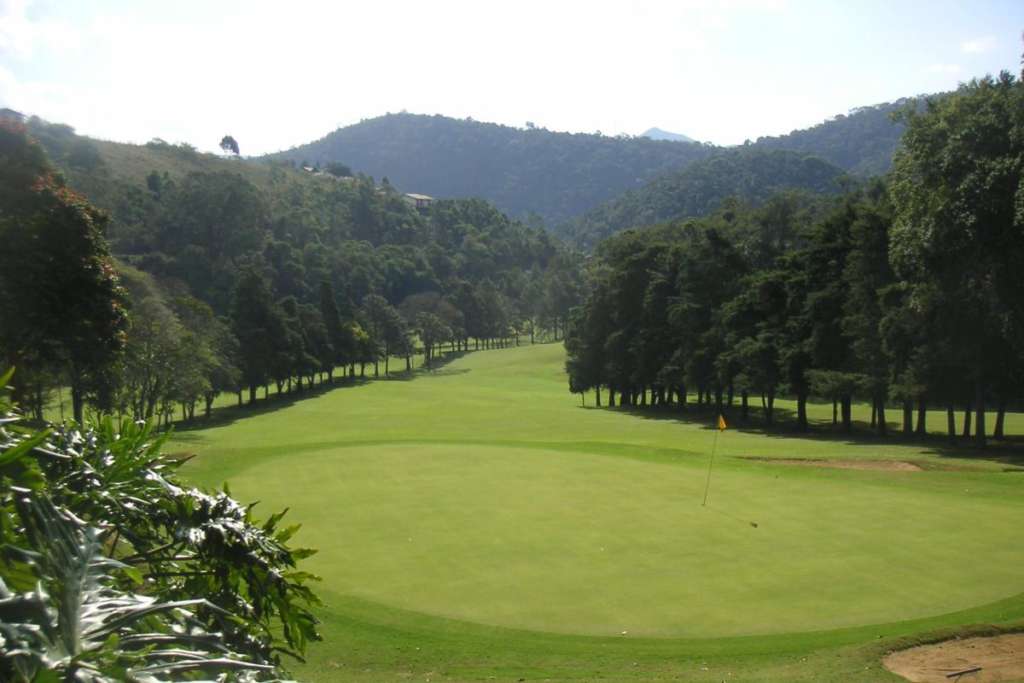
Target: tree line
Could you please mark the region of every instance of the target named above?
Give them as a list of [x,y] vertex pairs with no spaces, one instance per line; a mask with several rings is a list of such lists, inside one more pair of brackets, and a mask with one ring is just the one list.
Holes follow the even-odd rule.
[[[600,244],[583,305],[573,311],[566,340],[571,391],[605,390],[608,405],[685,405],[689,393],[723,411],[734,410],[748,420],[750,401],[760,399],[766,424],[775,421],[774,400],[783,393],[796,399],[796,428],[808,430],[806,403],[812,396],[832,400],[834,421],[852,430],[851,404],[856,398],[871,402],[871,426],[883,435],[887,430],[886,408],[898,406],[904,434],[925,433],[928,406],[945,407],[949,438],[972,436],[983,447],[989,432],[988,411],[996,411],[991,435],[1003,438],[1005,410],[1024,395],[1024,203],[1024,85],[1010,73],[966,83],[955,93],[901,113],[906,130],[891,173],[828,202],[785,193],[756,208],[729,202],[712,217],[623,232]],[[954,413],[963,409],[962,428]]]

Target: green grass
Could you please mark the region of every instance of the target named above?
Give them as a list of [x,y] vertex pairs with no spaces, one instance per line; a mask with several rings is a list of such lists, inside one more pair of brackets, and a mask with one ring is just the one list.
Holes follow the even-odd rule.
[[[566,390],[561,347],[549,345],[474,353],[409,381],[393,380],[343,387],[274,411],[265,411],[208,428],[177,433],[171,449],[197,453],[185,476],[207,486],[229,480],[236,497],[260,501],[265,512],[290,506],[292,521],[304,523],[297,542],[321,549],[307,566],[322,576],[324,638],[296,673],[305,680],[842,680],[886,680],[878,660],[882,651],[929,634],[970,624],[1018,624],[1024,617],[1020,530],[1024,517],[1024,475],[998,458],[969,457],[936,445],[818,435],[810,438],[732,428],[719,436],[709,505],[701,507],[708,457],[716,435],[708,419],[681,420],[668,413],[642,415],[616,410],[585,408]],[[921,473],[794,467],[749,458],[897,459],[919,463]],[[812,418],[830,421],[832,406],[812,406]],[[1023,416],[1009,415],[1006,430],[1019,435]]]

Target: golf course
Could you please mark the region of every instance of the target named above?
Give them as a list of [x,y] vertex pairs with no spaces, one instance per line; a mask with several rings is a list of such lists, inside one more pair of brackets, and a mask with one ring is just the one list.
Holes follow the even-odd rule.
[[[228,483],[234,496],[264,513],[289,507],[287,521],[303,525],[293,542],[319,551],[301,567],[320,576],[322,643],[311,646],[307,663],[295,666],[297,678],[314,681],[479,680],[691,680],[860,681],[901,680],[881,667],[881,657],[893,649],[956,634],[982,633],[1024,625],[1023,470],[1010,449],[996,447],[983,454],[947,447],[940,438],[913,442],[831,432],[831,404],[811,404],[812,435],[795,436],[784,426],[763,432],[758,417],[718,432],[711,411],[600,409],[567,391],[562,344],[540,344],[463,354],[434,369],[338,386],[300,400],[270,399],[255,410],[222,408],[212,426],[178,430],[166,450],[196,455],[182,470],[186,479],[202,487]],[[1005,422],[1011,438],[1024,432],[1024,416],[1011,412]],[[867,420],[867,406],[857,406],[854,420]],[[944,426],[944,414],[936,413],[931,426]]]

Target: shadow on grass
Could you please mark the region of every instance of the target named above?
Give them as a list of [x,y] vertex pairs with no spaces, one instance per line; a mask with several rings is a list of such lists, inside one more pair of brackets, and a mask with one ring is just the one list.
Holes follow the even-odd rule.
[[424,376],[435,376],[458,375],[469,373],[471,369],[454,369],[445,367],[453,362],[465,356],[473,351],[449,351],[440,356],[433,358],[430,367],[422,366],[408,370],[404,368],[398,371],[392,371],[387,376],[381,375],[377,377],[367,377],[368,380],[379,381],[397,381],[404,382],[411,381]]
[[382,373],[375,378],[371,371],[364,376],[335,378],[333,382],[304,387],[301,391],[296,389],[286,393],[274,394],[264,398],[258,398],[256,402],[222,406],[212,409],[210,417],[199,416],[189,420],[179,420],[172,423],[176,440],[184,442],[201,440],[199,435],[190,433],[210,428],[230,425],[240,420],[273,412],[290,407],[302,401],[317,398],[329,392],[362,386],[375,382],[408,382],[422,377],[465,374],[471,370],[446,368],[447,365],[471,352],[458,351],[446,353],[433,359],[431,368],[423,366],[409,370],[392,371],[386,376]]
[[[946,435],[934,433],[906,435],[888,419],[889,430],[886,436],[879,435],[867,422],[854,420],[848,432],[842,426],[820,421],[811,421],[807,431],[797,429],[796,410],[777,406],[774,411],[774,425],[765,425],[764,409],[751,403],[747,420],[741,420],[739,407],[735,405],[724,412],[730,430],[776,438],[798,438],[827,443],[871,447],[898,445],[918,446],[923,448],[922,454],[935,455],[947,458],[964,458],[985,460],[1013,466],[1004,470],[1016,472],[1024,465],[1024,437],[1012,436],[997,440],[990,437],[986,449],[976,447],[972,440],[959,437],[952,443]],[[619,406],[612,408],[585,407],[589,409],[611,410],[648,420],[665,420],[696,425],[708,430],[716,429],[717,409],[713,403],[698,404],[689,403],[685,406]]]

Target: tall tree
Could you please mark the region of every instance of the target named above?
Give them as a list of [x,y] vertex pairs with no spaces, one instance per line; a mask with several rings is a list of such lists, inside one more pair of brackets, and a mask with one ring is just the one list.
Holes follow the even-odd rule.
[[992,400],[993,378],[1006,371],[1001,360],[1015,357],[1024,326],[1024,243],[1021,239],[1024,216],[1024,83],[1005,71],[998,76],[971,81],[948,96],[928,101],[926,112],[907,111],[903,117],[907,127],[902,146],[894,162],[892,194],[897,216],[889,253],[899,275],[911,284],[911,300],[926,300],[940,307],[949,325],[950,340],[968,371],[975,411],[975,440],[980,447],[986,443],[986,405]]
[[9,365],[60,371],[70,386],[74,419],[81,423],[86,393],[101,384],[104,373],[124,347],[128,319],[124,295],[103,233],[109,219],[82,196],[67,189],[45,161],[45,157],[20,125],[0,120],[0,196],[5,197],[0,209],[0,318],[0,347]]
[[240,153],[239,145],[233,136],[229,135],[225,135],[221,140],[219,144],[220,148],[226,153],[231,153],[237,157]]
[[243,385],[248,386],[250,403],[255,401],[257,387],[270,381],[280,350],[280,340],[284,339],[287,326],[283,316],[273,299],[269,288],[263,277],[253,269],[243,274],[235,290],[232,311],[232,328],[239,342],[241,378]]

